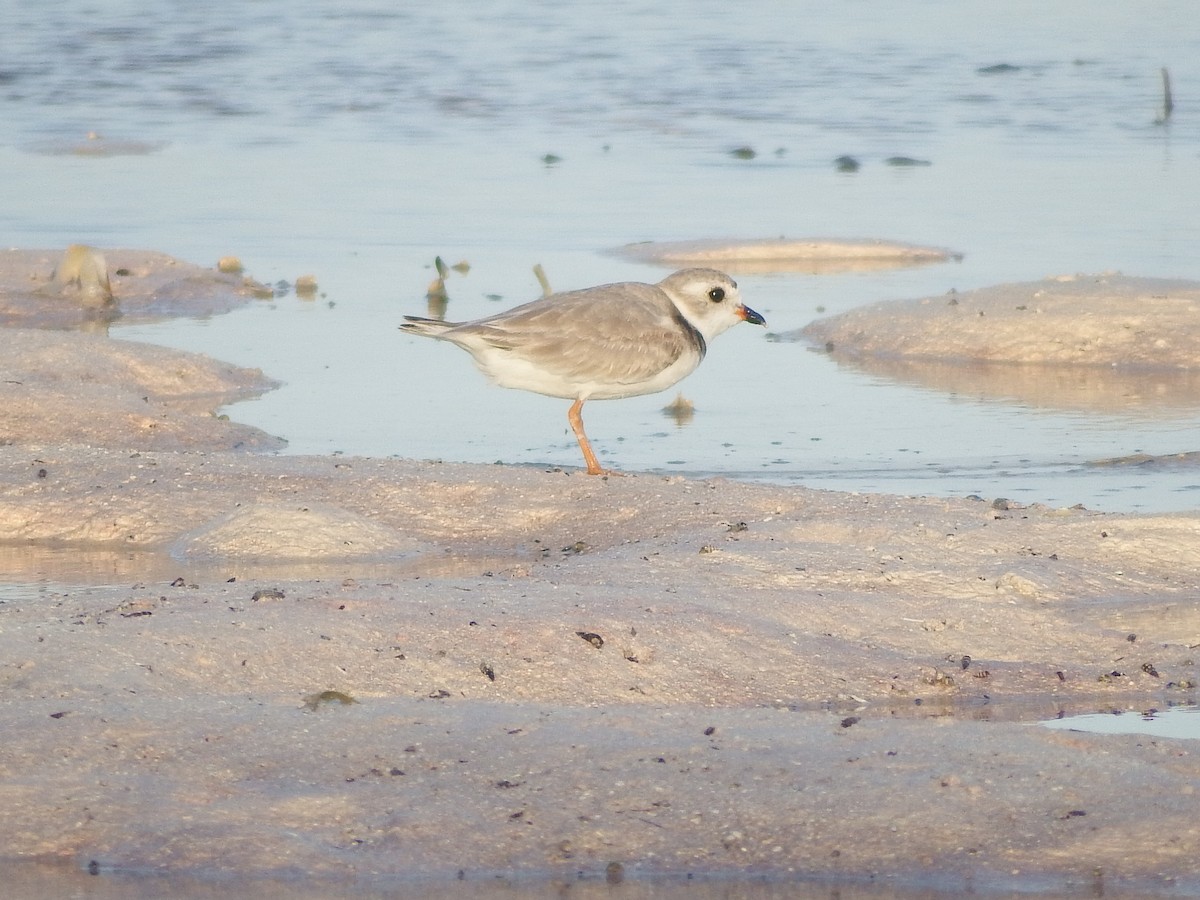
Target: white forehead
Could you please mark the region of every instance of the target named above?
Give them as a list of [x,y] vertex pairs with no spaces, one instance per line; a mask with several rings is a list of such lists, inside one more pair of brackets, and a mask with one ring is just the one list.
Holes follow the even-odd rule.
[[711,290],[718,288],[724,290],[728,294],[737,292],[736,282],[728,275],[715,269],[693,268],[677,271],[659,283],[660,287],[672,296],[694,296],[707,298]]
[[740,300],[736,283],[730,276],[717,270],[709,269],[686,269],[675,273],[659,283],[659,287],[667,294],[683,316],[709,340],[742,320],[737,312]]

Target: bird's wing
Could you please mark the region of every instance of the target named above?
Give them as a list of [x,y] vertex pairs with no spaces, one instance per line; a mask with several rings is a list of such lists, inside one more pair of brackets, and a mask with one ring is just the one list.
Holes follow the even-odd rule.
[[688,352],[703,356],[705,349],[703,337],[683,319],[665,294],[655,286],[630,283],[555,295],[497,315],[461,326],[443,336],[467,344],[478,342],[518,354],[545,370],[567,380],[636,383],[658,374]]

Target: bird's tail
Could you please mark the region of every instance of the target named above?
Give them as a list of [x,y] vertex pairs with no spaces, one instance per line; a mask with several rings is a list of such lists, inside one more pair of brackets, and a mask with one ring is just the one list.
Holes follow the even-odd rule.
[[412,333],[427,336],[438,336],[442,332],[454,327],[458,324],[430,318],[415,316],[404,316],[406,322],[399,326],[400,329]]

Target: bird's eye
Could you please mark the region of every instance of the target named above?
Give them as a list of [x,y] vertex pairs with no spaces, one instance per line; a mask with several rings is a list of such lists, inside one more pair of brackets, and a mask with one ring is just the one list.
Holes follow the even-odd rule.
[[725,299],[726,293],[724,289],[720,287],[713,287],[708,293],[708,297],[714,302],[720,302]]

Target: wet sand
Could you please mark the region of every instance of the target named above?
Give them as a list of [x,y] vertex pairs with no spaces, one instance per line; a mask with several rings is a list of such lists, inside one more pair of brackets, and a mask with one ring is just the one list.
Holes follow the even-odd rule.
[[827,346],[834,354],[856,358],[1087,367],[1104,366],[1138,370],[1178,371],[1200,369],[1200,330],[1196,324],[1200,308],[1200,283],[1182,280],[1132,277],[1112,272],[1104,275],[1063,275],[1036,282],[1000,285],[942,296],[874,304],[814,322],[800,332],[806,340]]
[[[371,887],[405,884],[487,886],[496,875],[593,883],[696,877],[947,889],[1200,893],[1200,828],[1195,815],[1200,759],[1191,741],[1050,731],[1035,721],[1064,714],[1195,702],[1200,644],[1200,515],[1106,515],[1083,509],[1020,508],[1001,500],[905,498],[638,475],[595,479],[575,470],[336,457],[275,457],[253,451],[276,446],[269,436],[214,418],[212,408],[270,384],[263,376],[200,357],[76,332],[12,329],[0,332],[6,350],[0,477],[0,553],[10,585],[0,596],[0,718],[6,739],[0,769],[7,861],[76,873],[325,879]],[[44,411],[86,397],[57,420]]]
[[961,260],[963,254],[947,249],[872,239],[847,240],[820,237],[743,240],[716,239],[677,241],[650,241],[626,245],[613,249],[612,254],[643,262],[678,266],[710,266],[736,274],[758,274],[780,272],[803,272],[815,274],[885,270]]

